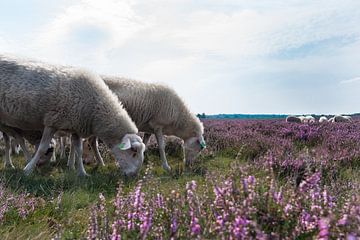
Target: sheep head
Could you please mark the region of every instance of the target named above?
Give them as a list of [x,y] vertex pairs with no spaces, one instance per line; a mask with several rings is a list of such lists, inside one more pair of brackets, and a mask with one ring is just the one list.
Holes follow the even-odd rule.
[[191,165],[202,150],[206,148],[206,143],[202,135],[198,137],[192,137],[186,140],[185,141],[184,145],[185,155],[185,165],[187,166]]
[[135,134],[126,134],[121,140],[120,142],[113,144],[112,148],[112,152],[113,152],[116,158],[118,164],[125,175],[130,176],[136,175],[142,165],[144,157],[145,146],[143,143],[141,138]]

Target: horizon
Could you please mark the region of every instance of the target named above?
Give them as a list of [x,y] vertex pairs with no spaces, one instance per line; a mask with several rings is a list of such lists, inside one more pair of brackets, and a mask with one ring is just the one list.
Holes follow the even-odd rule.
[[220,2],[212,0],[188,1],[175,1],[153,0],[149,1],[129,0],[120,1],[110,0],[83,0],[74,2],[69,0],[49,1],[39,0],[0,1],[0,53],[8,54],[56,64],[79,66],[101,74],[111,74],[151,82],[165,83],[175,89],[194,113],[242,112],[249,113],[265,112],[271,114],[287,113],[292,114],[307,112],[319,113],[323,112],[335,114],[359,112],[360,94],[360,54],[360,1],[352,0],[345,0],[340,3],[335,0],[306,1],[292,0],[285,3],[274,0],[264,1],[227,0]]
[[[360,112],[354,112],[352,113],[342,113],[338,114],[328,113],[297,113],[293,114],[283,113],[221,113],[209,114],[203,113],[207,116],[218,115],[285,115],[283,116],[288,115],[286,116],[293,115],[314,115],[318,116],[325,115],[323,116],[338,115],[356,115],[360,114]],[[198,114],[204,114],[202,113],[195,113]]]
[[[352,113],[343,113],[339,114],[327,113],[297,113],[293,114],[281,113],[224,113],[206,114],[205,112],[205,116],[213,116],[224,115],[229,116],[234,115],[257,116],[255,115],[262,116],[300,116],[311,115],[320,116],[324,116],[347,115],[359,115],[360,113],[356,112]],[[202,113],[195,113],[198,115],[204,114]]]

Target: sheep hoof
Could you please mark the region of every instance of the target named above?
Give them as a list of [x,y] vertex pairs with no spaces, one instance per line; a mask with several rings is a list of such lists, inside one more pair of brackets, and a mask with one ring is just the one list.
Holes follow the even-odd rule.
[[167,171],[168,172],[172,171],[171,170],[171,167],[167,164],[163,164],[163,169]]
[[78,172],[78,176],[81,177],[90,177],[90,175],[85,172]]
[[73,165],[68,165],[69,170],[74,171],[75,170],[75,166]]
[[5,166],[6,169],[15,169],[14,165],[10,163],[6,163]]
[[27,164],[25,168],[24,169],[24,174],[28,176],[32,173],[33,169],[31,166],[32,165]]

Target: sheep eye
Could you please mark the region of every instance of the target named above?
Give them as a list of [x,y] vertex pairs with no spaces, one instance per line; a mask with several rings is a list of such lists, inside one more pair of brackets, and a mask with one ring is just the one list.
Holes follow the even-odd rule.
[[132,151],[136,153],[137,153],[137,149],[132,147],[131,150]]

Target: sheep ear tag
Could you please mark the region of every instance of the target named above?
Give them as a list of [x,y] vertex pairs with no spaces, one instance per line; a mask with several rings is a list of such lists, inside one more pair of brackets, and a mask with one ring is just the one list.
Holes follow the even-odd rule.
[[206,147],[206,143],[204,139],[202,138],[201,137],[200,143],[201,149],[205,149]]
[[120,149],[121,150],[126,150],[131,148],[131,146],[130,139],[128,138],[124,139],[123,140],[118,146]]

